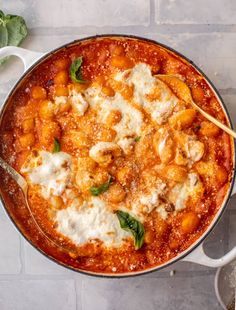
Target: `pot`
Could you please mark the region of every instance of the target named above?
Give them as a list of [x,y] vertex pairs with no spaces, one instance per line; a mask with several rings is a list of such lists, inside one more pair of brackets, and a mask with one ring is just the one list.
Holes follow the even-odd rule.
[[[166,267],[178,261],[179,260],[191,262],[211,267],[219,267],[227,264],[236,258],[236,247],[235,247],[225,255],[217,259],[212,259],[205,254],[203,246],[205,239],[220,219],[224,211],[231,196],[236,193],[235,174],[235,144],[232,143],[233,172],[232,177],[228,191],[222,204],[208,228],[188,249],[164,264],[139,272],[131,272],[119,274],[104,274],[76,269],[63,262],[52,254],[47,253],[38,245],[34,244],[23,228],[12,215],[9,211],[8,202],[1,187],[0,190],[2,204],[9,217],[19,232],[38,250],[47,257],[57,263],[75,271],[91,275],[111,277],[122,277],[134,275],[141,275],[152,271],[156,271]],[[14,86],[6,98],[1,108],[0,115],[0,123],[1,125],[3,115],[9,103],[9,99],[27,75],[44,60],[49,58],[54,53],[69,46],[77,44],[82,41],[91,40],[101,37],[112,37],[112,35],[105,35],[103,36],[97,36],[86,38],[72,42],[47,53],[40,53],[17,47],[9,46],[0,49],[0,58],[13,55],[19,57],[22,61],[24,65],[24,73]],[[176,51],[160,43],[138,37],[131,36],[127,36],[127,38],[141,39],[142,40],[154,43],[169,51],[186,62],[201,74],[218,99],[229,123],[232,128],[232,125],[228,111],[221,98],[214,86],[199,68],[191,61]],[[124,37],[126,36],[113,35],[113,37]]]

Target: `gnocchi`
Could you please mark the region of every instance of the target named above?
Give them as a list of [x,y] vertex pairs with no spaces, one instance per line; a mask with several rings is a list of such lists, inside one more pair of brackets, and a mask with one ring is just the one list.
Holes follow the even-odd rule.
[[220,130],[219,127],[218,127],[212,123],[207,121],[203,121],[200,126],[199,133],[203,136],[211,137],[215,137],[219,135],[220,134]]
[[165,132],[161,132],[163,133],[157,132],[154,136],[153,141],[155,150],[157,154],[160,158],[162,163],[166,164],[173,160],[175,153],[174,146],[174,142],[172,138],[168,132],[166,130]]
[[35,137],[33,133],[26,133],[22,135],[19,138],[20,145],[25,149],[33,146],[35,142]]
[[113,159],[122,155],[122,151],[120,147],[115,143],[109,142],[99,142],[90,149],[89,154],[91,158],[99,164],[102,165],[107,165],[111,163]]
[[175,114],[169,119],[169,123],[171,127],[178,129],[182,129],[191,126],[196,116],[196,110],[192,109],[187,109],[180,111]]
[[184,182],[186,180],[187,176],[187,169],[183,167],[172,164],[173,165],[169,165],[164,168],[165,177],[170,180],[177,182]]
[[198,215],[193,212],[188,212],[183,215],[181,221],[181,229],[184,234],[188,234],[193,232],[198,228],[200,221],[200,217],[199,219]]

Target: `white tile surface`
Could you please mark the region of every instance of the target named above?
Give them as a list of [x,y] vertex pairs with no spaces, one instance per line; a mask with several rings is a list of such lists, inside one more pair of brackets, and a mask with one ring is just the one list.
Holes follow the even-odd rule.
[[151,279],[149,278],[136,278],[116,280],[112,280],[102,279],[98,280],[88,279],[83,281],[82,300],[85,309],[92,310],[117,310],[121,309],[126,310],[134,310],[138,309],[153,310],[190,310],[188,309],[197,310],[216,310],[221,309],[214,297],[213,282],[213,276],[196,276],[193,278],[180,277],[175,276],[164,279],[160,278]]
[[208,76],[218,89],[236,88],[236,52],[235,54],[236,46],[236,33],[183,33],[173,34],[175,33],[167,35],[149,35],[154,39],[166,44],[183,54],[191,60],[202,69],[204,73]]
[[[4,281],[0,281],[0,310],[52,310],[56,309],[65,310],[76,310],[75,285],[73,280],[50,280],[45,279],[41,280],[26,280]],[[79,306],[77,309],[81,309]]]
[[48,275],[52,274],[55,275],[69,275],[73,274],[73,272],[53,262],[40,253],[29,244],[28,242],[24,241],[24,245],[25,265],[25,271],[27,274],[38,275]]
[[234,128],[236,128],[236,93],[233,95],[225,95],[224,94],[223,99],[229,111],[230,115]]
[[0,213],[0,245],[1,243],[0,252],[0,274],[16,274],[20,273],[21,269],[20,252],[20,237],[18,233],[2,210]]
[[87,36],[83,34],[74,34],[70,35],[52,35],[48,36],[36,35],[29,35],[24,42],[23,41],[22,47],[36,51],[41,52],[47,52],[60,46],[70,42],[81,38],[85,36]]
[[236,247],[236,224],[235,226],[236,220],[236,216],[235,207],[231,212],[229,222],[229,239],[228,243],[229,249],[232,249],[235,245]]
[[78,1],[50,0],[51,1],[43,0],[38,1],[36,0],[32,0],[18,1],[18,5],[12,1],[4,0],[3,4],[7,11],[15,11],[19,14],[23,14],[27,16],[27,21],[30,27],[68,27],[93,26],[116,26],[139,25],[148,25],[149,21],[149,1],[137,0],[120,0],[115,2],[107,0],[82,0]]
[[156,4],[160,3],[159,4],[159,10],[156,11],[156,20],[157,22],[173,24],[175,23],[179,24],[235,24],[236,6],[236,2],[233,0],[196,0],[192,1],[180,0],[156,0]]

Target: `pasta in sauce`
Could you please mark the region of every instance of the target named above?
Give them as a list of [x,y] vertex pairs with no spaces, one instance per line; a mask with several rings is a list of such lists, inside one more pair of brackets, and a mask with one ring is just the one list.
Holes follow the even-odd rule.
[[[195,102],[206,111],[227,124],[225,115],[213,93],[201,75],[188,64],[163,48],[153,43],[135,39],[101,38],[83,42],[56,52],[33,70],[10,99],[12,104],[5,113],[0,130],[1,142],[0,154],[25,177],[29,185],[29,202],[39,224],[53,239],[70,249],[69,253],[62,253],[43,239],[30,220],[22,199],[11,180],[6,176],[1,180],[2,196],[17,207],[9,212],[13,218],[17,218],[20,226],[40,248],[63,263],[78,269],[106,273],[118,273],[143,270],[165,263],[186,249],[201,236],[211,222],[228,190],[232,167],[230,137],[201,116],[184,98],[184,87],[189,87]],[[7,195],[7,188],[11,189]]]

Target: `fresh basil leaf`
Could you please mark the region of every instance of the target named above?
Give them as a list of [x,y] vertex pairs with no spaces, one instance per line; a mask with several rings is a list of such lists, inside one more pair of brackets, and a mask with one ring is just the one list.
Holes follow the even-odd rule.
[[136,142],[140,141],[141,137],[142,136],[138,136],[133,140]]
[[81,66],[83,61],[82,57],[78,57],[80,58],[75,59],[72,63],[70,67],[70,76],[72,80],[72,81],[80,83],[84,83],[87,82],[83,79],[81,71]]
[[2,25],[0,25],[0,48],[1,48],[7,45],[8,41],[8,32],[6,28],[7,27],[5,27]]
[[6,24],[6,26],[8,33],[8,45],[11,45],[16,46],[20,45],[23,40],[27,35],[27,28],[25,22],[23,18],[19,16],[11,16]]
[[0,25],[3,24],[4,24],[4,19],[5,15],[4,15],[3,11],[0,10]]
[[116,211],[116,213],[120,223],[120,227],[125,230],[131,232],[134,237],[134,241],[135,249],[137,250],[141,248],[144,242],[144,238],[145,232],[143,224],[137,220],[128,213],[120,210]]
[[108,181],[108,182],[105,183],[97,187],[94,186],[90,188],[90,193],[94,196],[98,196],[103,193],[107,191],[112,183],[113,181],[112,177],[110,177]]
[[61,149],[59,140],[56,138],[54,138],[54,142],[53,151],[51,152],[56,153],[60,152]]
[[[9,46],[19,46],[23,40],[27,35],[27,27],[25,22],[23,18],[19,16],[10,14],[6,15],[1,11],[0,12],[0,47]],[[0,64],[4,63],[8,57],[4,57],[6,58],[0,59]]]
[[[8,35],[7,28],[1,24],[0,25],[0,48],[1,48],[5,46],[7,46],[8,40]],[[5,58],[0,58],[0,65],[4,63],[9,57],[3,57]]]

